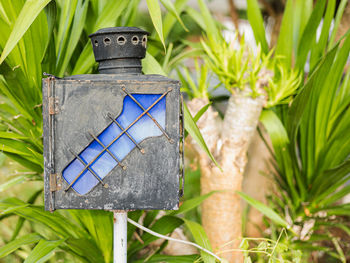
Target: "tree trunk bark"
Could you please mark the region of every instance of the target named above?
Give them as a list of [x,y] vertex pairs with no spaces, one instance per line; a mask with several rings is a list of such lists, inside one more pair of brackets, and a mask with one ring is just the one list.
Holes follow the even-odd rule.
[[[223,171],[216,167],[203,151],[199,150],[199,160],[201,172],[201,193],[204,194],[214,191],[219,191],[203,202],[202,207],[202,224],[208,235],[210,241],[215,252],[226,259],[230,262],[238,263],[243,261],[242,253],[237,252],[241,239],[242,234],[241,229],[241,212],[240,199],[235,191],[241,191],[244,168],[247,162],[247,149],[257,126],[260,114],[265,101],[263,96],[254,99],[249,96],[248,92],[242,91],[237,91],[230,97],[224,119],[222,123],[214,109],[210,107],[207,111],[199,120],[197,124],[209,148],[220,165]],[[196,99],[188,104],[192,113],[196,113],[206,102],[199,103]]]

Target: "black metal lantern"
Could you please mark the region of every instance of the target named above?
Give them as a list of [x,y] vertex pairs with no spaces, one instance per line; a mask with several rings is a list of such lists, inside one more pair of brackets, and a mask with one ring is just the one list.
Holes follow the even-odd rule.
[[183,163],[182,138],[183,128],[180,86],[179,82],[159,75],[142,75],[141,59],[145,57],[148,33],[138,28],[130,27],[103,28],[90,36],[92,42],[95,58],[99,63],[99,74],[80,75],[63,78],[50,77],[43,79],[44,156],[45,172],[45,210],[66,209],[93,209],[114,210],[159,209],[171,210],[178,209],[179,198],[183,191]]

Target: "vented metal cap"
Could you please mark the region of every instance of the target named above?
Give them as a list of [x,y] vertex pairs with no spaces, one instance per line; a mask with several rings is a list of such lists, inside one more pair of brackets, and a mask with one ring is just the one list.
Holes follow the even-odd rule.
[[91,40],[96,61],[98,62],[106,60],[124,58],[135,58],[140,59],[144,58],[146,53],[147,37],[149,34],[148,32],[136,27],[113,27],[101,29],[94,33],[88,36],[92,39]]

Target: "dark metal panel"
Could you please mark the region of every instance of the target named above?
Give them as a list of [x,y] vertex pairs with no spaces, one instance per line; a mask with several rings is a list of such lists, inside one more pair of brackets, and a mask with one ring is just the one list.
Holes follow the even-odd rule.
[[[58,173],[58,189],[55,193],[55,208],[99,209],[112,210],[119,209],[123,210],[134,209],[177,209],[179,200],[179,167],[180,163],[179,152],[179,120],[180,90],[178,82],[154,75],[141,76],[136,80],[134,75],[114,75],[104,78],[109,75],[85,75],[68,79],[44,79],[43,84],[44,147],[45,173],[45,208],[50,209],[49,173]],[[149,138],[140,143],[147,152],[143,154],[135,148],[122,162],[128,167],[125,171],[117,166],[103,180],[110,186],[106,189],[100,184],[84,196],[80,196],[72,189],[64,191],[68,184],[60,178],[63,170],[75,157],[69,150],[70,149],[79,154],[92,140],[88,132],[97,135],[112,122],[106,113],[110,113],[115,117],[120,114],[125,93],[120,89],[124,85],[130,93],[164,93],[170,86],[172,90],[166,97],[166,132],[175,142],[171,143],[163,136]],[[51,135],[48,123],[50,116],[48,112],[48,88],[50,82],[55,83],[55,96],[58,100],[58,113],[51,115],[55,122],[55,170],[50,170],[49,139]]]

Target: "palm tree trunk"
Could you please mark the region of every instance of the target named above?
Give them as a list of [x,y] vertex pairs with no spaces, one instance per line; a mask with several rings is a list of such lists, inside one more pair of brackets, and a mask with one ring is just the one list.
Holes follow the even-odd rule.
[[[246,91],[237,91],[230,97],[224,119],[221,126],[217,124],[221,121],[212,107],[207,110],[207,111],[197,123],[208,146],[221,167],[222,171],[214,165],[203,151],[199,151],[199,160],[201,172],[201,191],[203,195],[212,191],[219,191],[203,202],[202,207],[202,223],[208,235],[214,250],[230,262],[242,262],[243,258],[241,253],[233,250],[238,248],[241,241],[241,212],[240,199],[235,191],[241,191],[244,169],[247,162],[247,152],[249,144],[255,131],[264,102],[264,97],[251,98]],[[195,113],[200,109],[199,104],[192,101],[189,105],[190,110]]]

